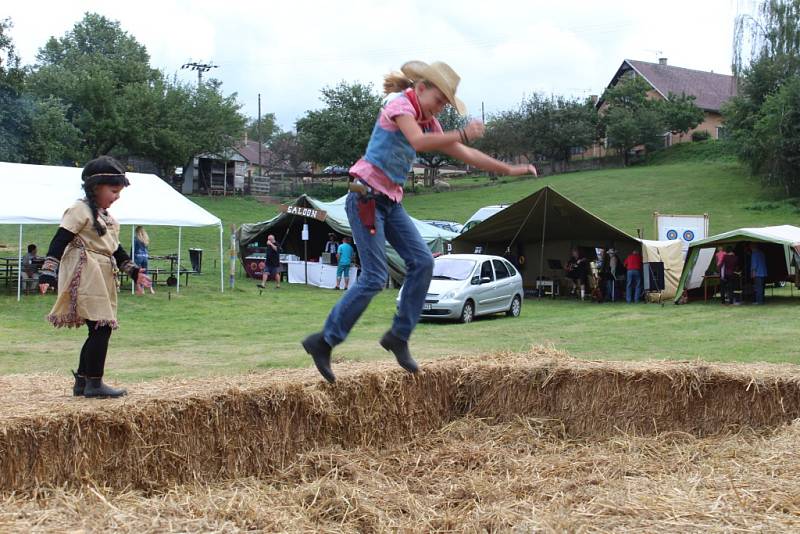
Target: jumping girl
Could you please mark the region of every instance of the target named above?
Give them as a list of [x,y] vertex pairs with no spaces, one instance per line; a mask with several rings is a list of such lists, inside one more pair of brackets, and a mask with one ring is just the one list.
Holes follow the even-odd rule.
[[354,183],[346,200],[346,211],[361,262],[362,272],[355,284],[342,297],[330,312],[322,331],[308,336],[302,343],[305,350],[311,355],[318,370],[327,381],[334,382],[335,376],[330,367],[332,348],[343,342],[372,299],[386,284],[388,273],[385,243],[389,242],[405,262],[407,271],[402,294],[392,326],[381,338],[380,344],[385,350],[393,352],[399,364],[410,373],[419,370],[408,349],[408,340],[419,319],[433,269],[432,253],[402,206],[403,185],[418,152],[438,151],[484,170],[504,175],[537,174],[533,165],[509,165],[466,145],[484,135],[484,125],[479,121],[471,121],[465,128],[444,132],[436,117],[449,103],[463,116],[466,112],[464,104],[455,96],[460,79],[450,66],[439,61],[429,64],[414,60],[403,65],[400,72],[393,72],[385,77],[384,88],[386,94],[396,93],[380,111],[364,156],[349,170]]

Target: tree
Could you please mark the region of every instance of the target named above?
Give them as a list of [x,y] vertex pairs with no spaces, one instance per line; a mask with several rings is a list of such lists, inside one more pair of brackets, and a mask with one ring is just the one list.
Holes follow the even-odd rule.
[[124,125],[129,118],[122,111],[127,108],[124,98],[131,85],[140,84],[148,85],[158,82],[161,73],[149,66],[149,56],[144,46],[120,28],[119,23],[96,14],[88,13],[72,29],[59,39],[51,37],[37,55],[37,62],[26,84],[32,94],[44,99],[55,95],[66,107],[66,114],[71,123],[82,132],[86,149],[90,158],[107,153],[132,141],[125,136],[133,131]]
[[800,77],[796,76],[792,78],[776,92],[768,96],[760,109],[759,118],[753,129],[753,139],[755,143],[752,153],[752,164],[759,172],[763,173],[765,181],[771,185],[783,186],[788,193],[800,193]]
[[261,116],[260,124],[257,117],[251,117],[247,119],[246,130],[247,135],[250,140],[263,142],[268,145],[274,136],[283,133],[276,122],[276,118],[274,113],[269,113]]
[[735,26],[734,55],[734,73],[739,83],[739,94],[722,109],[730,136],[740,158],[749,165],[753,173],[761,176],[765,183],[782,187],[787,194],[800,194],[800,161],[797,156],[797,147],[800,143],[800,131],[790,122],[800,115],[797,89],[800,78],[800,0],[762,0],[755,17],[745,16],[737,18]]
[[[57,161],[68,155],[79,153],[75,158],[86,159],[110,153],[120,156],[140,156],[151,160],[164,176],[170,176],[176,166],[186,166],[196,154],[207,152],[220,154],[241,136],[245,123],[235,94],[224,96],[219,81],[211,80],[198,87],[167,80],[161,72],[150,67],[147,50],[120,27],[119,23],[96,14],[88,14],[61,38],[52,37],[38,53],[37,62],[25,85],[34,102],[33,110],[43,115],[34,120],[29,147],[32,161]],[[81,146],[73,147],[77,131]]]
[[273,136],[269,145],[270,153],[270,157],[267,163],[267,168],[273,169],[281,166],[287,167],[294,172],[300,172],[304,166],[305,158],[302,145],[300,143],[296,134],[292,132],[281,132]]
[[659,110],[661,105],[658,101],[649,99],[648,92],[651,88],[645,80],[637,76],[620,81],[616,86],[606,90],[603,97],[607,104],[601,117],[600,124],[601,129],[605,131],[609,146],[616,148],[623,156],[623,165],[629,164],[629,152],[637,146],[642,145],[648,150],[653,150],[663,145],[662,137],[664,132],[663,117]]
[[374,92],[371,84],[366,85],[359,83],[349,84],[343,81],[336,86],[322,89],[322,99],[326,107],[320,110],[308,111],[296,124],[298,138],[307,157],[319,164],[330,164],[350,166],[364,154],[368,142],[381,104],[381,97]]
[[490,117],[486,124],[485,135],[474,145],[479,149],[497,159],[507,160],[527,153],[528,146],[524,129],[524,120],[522,112],[518,109],[503,111]]
[[662,121],[667,130],[674,135],[685,135],[690,129],[694,128],[704,120],[705,116],[703,111],[695,105],[696,96],[683,94],[678,95],[670,93],[667,100],[659,101],[659,109],[662,116]]
[[80,149],[81,139],[81,132],[70,123],[66,116],[66,106],[54,97],[32,103],[32,109],[29,135],[25,148],[25,161],[29,163],[49,165],[64,164],[69,164],[85,158]]
[[586,147],[592,144],[597,138],[597,112],[591,100],[581,101],[567,99],[563,97],[553,97],[541,108],[544,116],[538,121],[543,129],[534,133],[540,137],[539,144],[543,153],[554,162],[563,162],[564,171],[571,158],[573,149]]
[[10,31],[13,26],[10,18],[0,20],[0,160],[13,162],[24,161],[24,140],[30,133],[30,108],[23,99],[21,94],[24,80],[24,71],[21,66]]
[[[439,170],[442,166],[457,162],[444,152],[428,152],[418,154],[418,158],[426,167],[424,178],[424,185],[428,187],[433,187],[438,176]],[[454,130],[462,127],[466,125],[467,119],[458,114],[454,107],[448,105],[437,117],[444,131]]]

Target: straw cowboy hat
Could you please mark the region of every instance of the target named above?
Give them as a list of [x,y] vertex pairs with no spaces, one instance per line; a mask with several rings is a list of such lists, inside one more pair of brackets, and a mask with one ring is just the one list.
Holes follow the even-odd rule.
[[460,99],[455,96],[460,80],[460,78],[450,66],[443,62],[435,62],[428,64],[421,61],[410,61],[401,66],[401,72],[414,82],[421,80],[428,81],[438,88],[444,95],[448,101],[456,110],[461,115],[466,115],[467,109],[465,105]]

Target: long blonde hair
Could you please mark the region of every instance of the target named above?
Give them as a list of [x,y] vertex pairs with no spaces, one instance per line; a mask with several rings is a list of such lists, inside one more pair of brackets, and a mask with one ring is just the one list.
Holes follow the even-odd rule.
[[414,82],[401,72],[397,71],[392,71],[384,76],[383,88],[385,94],[397,93],[414,86]]
[[135,231],[135,235],[138,240],[143,243],[145,247],[149,246],[150,240],[148,235],[146,231],[143,226],[136,226]]

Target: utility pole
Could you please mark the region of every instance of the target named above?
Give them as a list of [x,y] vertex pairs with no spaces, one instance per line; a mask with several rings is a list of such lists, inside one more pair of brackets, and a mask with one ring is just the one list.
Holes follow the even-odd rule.
[[482,118],[481,120],[485,125],[485,114],[484,107],[484,103],[482,100],[481,105],[481,114]]
[[258,111],[257,126],[258,148],[258,162],[259,176],[263,175],[262,168],[262,146],[263,142],[262,138],[261,121],[261,95],[262,94],[258,93]]
[[211,63],[206,63],[194,62],[190,61],[182,65],[180,69],[186,69],[193,70],[197,71],[198,79],[198,87],[202,85],[202,77],[203,73],[212,70],[210,69],[218,68],[218,66]]

